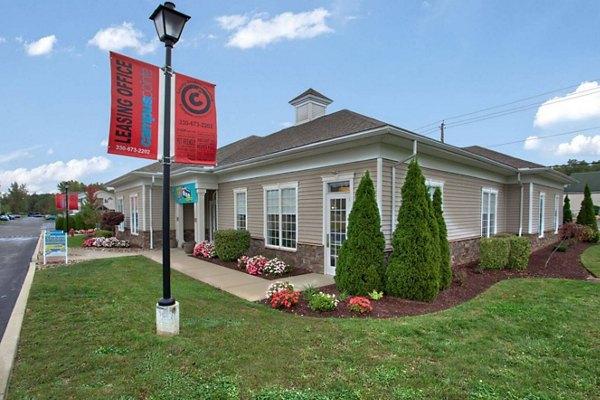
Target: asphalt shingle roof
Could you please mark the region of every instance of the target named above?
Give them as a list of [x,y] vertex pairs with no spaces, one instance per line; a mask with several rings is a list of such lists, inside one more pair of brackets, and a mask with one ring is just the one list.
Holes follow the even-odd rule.
[[478,146],[470,146],[468,147],[463,147],[463,150],[476,154],[501,163],[515,168],[540,168],[545,166],[535,163],[514,157]]
[[575,183],[565,186],[565,193],[583,193],[586,183],[589,187],[591,192],[600,192],[600,171],[594,171],[590,172],[583,172],[573,173],[569,176],[579,181],[579,183]]
[[319,97],[326,100],[330,102],[334,101],[315,90],[311,88],[307,90],[293,99],[289,101],[289,103],[293,103],[297,100],[309,95],[312,95],[316,97]]

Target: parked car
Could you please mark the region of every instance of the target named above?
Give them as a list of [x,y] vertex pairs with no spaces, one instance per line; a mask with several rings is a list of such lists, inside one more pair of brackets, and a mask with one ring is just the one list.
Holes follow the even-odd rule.
[[9,221],[10,219],[8,215],[0,215],[0,220],[5,221]]
[[51,214],[45,216],[46,221],[47,220],[56,220],[56,216],[54,215],[49,215]]
[[10,214],[7,214],[7,216],[8,216],[10,220],[14,220],[15,218],[15,216]]

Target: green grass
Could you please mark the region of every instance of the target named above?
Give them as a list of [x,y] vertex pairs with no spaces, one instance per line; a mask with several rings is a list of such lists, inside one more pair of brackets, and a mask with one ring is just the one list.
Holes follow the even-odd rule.
[[140,256],[91,262],[37,272],[30,296],[8,399],[313,399],[600,399],[600,285],[591,282],[553,279],[511,279],[499,283],[479,297],[452,310],[416,317],[388,319],[324,319],[296,317],[241,300],[173,272],[173,294],[180,303],[181,335],[171,338],[155,336],[155,304],[161,293],[161,266]]
[[600,245],[596,245],[589,248],[581,255],[581,261],[585,268],[595,277],[600,278]]
[[88,238],[91,236],[89,235],[76,235],[72,237],[68,236],[67,242],[68,240],[68,246],[72,248],[77,247],[82,247],[83,242]]

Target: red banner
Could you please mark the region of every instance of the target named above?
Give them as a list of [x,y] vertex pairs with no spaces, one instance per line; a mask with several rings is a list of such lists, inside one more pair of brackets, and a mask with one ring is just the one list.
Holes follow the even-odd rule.
[[157,159],[159,94],[159,68],[154,66],[110,51],[111,77],[111,111],[108,153],[148,159]]
[[[63,211],[66,209],[66,194],[55,194],[55,206],[56,210]],[[69,210],[79,210],[78,203],[78,193],[72,193],[68,195]]]
[[174,162],[208,165],[216,165],[217,141],[217,129],[215,95],[215,85],[210,83],[186,76],[178,73],[175,78],[175,129]]

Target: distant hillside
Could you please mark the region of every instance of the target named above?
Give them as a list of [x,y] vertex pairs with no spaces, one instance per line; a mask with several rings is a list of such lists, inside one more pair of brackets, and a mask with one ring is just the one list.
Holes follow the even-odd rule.
[[590,163],[584,160],[581,161],[573,159],[569,159],[566,164],[552,166],[552,168],[567,175],[578,172],[587,172],[600,171],[600,160],[590,162]]

